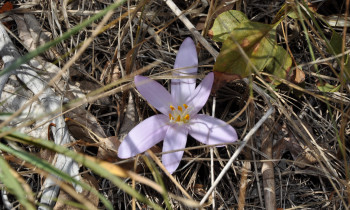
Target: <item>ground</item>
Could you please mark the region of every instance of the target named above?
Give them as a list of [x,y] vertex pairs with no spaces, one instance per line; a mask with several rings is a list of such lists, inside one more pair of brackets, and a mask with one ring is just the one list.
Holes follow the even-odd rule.
[[[1,208],[34,208],[44,203],[56,209],[95,208],[106,209],[157,208],[190,209],[196,207],[223,209],[347,209],[350,201],[348,143],[350,136],[350,94],[348,56],[348,1],[280,1],[248,0],[126,1],[109,12],[105,11],[115,2],[110,0],[84,1],[28,1],[1,2],[0,19],[3,25],[0,53],[3,72],[9,68],[13,73],[0,75],[2,124],[0,124],[1,150],[0,177],[2,189]],[[215,79],[211,94],[201,113],[222,119],[236,129],[240,140],[222,147],[213,147],[202,144],[189,136],[183,158],[177,170],[171,175],[160,165],[162,142],[152,147],[149,155],[142,154],[126,160],[118,159],[118,147],[125,137],[138,123],[160,112],[151,106],[134,86],[133,79],[135,75],[148,76],[162,84],[168,91],[173,77],[175,59],[181,44],[189,36],[195,41],[199,62],[197,84],[210,72],[214,71]],[[267,24],[276,24],[275,32],[271,39],[285,56],[272,55],[283,71],[276,74],[269,65],[258,69],[250,68],[248,76],[236,73],[235,68],[217,69],[225,42],[216,40],[213,25],[218,16],[230,10],[241,11],[249,21]],[[242,41],[243,52],[238,50],[234,52],[238,59],[255,61]],[[58,181],[49,173],[66,181],[60,184],[60,192],[49,187],[48,180]],[[87,184],[83,191],[70,185],[76,179]],[[58,195],[58,199],[43,199],[48,192]],[[264,35],[252,49],[258,50]],[[290,64],[285,64],[281,57],[290,59]],[[12,68],[13,60],[22,62]],[[59,171],[54,171],[50,166],[58,167]],[[69,173],[67,178],[59,172]],[[65,155],[73,159],[64,159]]]

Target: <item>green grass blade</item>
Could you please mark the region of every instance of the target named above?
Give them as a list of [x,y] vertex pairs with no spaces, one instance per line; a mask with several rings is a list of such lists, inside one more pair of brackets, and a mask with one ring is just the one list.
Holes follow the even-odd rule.
[[[99,162],[91,160],[88,156],[83,155],[68,149],[60,145],[56,145],[55,143],[45,140],[31,137],[18,132],[14,132],[4,137],[9,140],[23,143],[28,144],[35,145],[46,148],[71,158],[75,161],[91,169],[95,173],[109,180],[118,187],[130,195],[134,197],[140,201],[145,203],[151,207],[155,209],[162,209],[160,206],[150,201],[145,197],[132,188],[121,179],[100,165]],[[9,128],[0,129],[0,133],[9,130]],[[17,152],[16,155],[22,155]]]
[[16,60],[9,66],[5,68],[0,72],[0,76],[10,71],[12,71],[16,69],[33,58],[41,54],[50,48],[67,39],[92,23],[106,15],[108,12],[117,8],[125,2],[127,0],[120,0],[113,4],[112,4],[100,12],[88,19],[84,21],[80,24],[74,27],[70,30],[62,34],[62,36],[55,39],[43,45],[38,47],[37,49],[30,52]]
[[104,204],[107,209],[113,209],[112,205],[109,201],[105,199],[105,197],[96,190],[90,186],[69,176],[69,175],[59,170],[49,163],[47,161],[43,160],[36,156],[26,152],[16,150],[1,143],[0,144],[0,150],[11,154],[33,165],[34,166],[60,178],[65,181],[69,183],[72,183],[77,184],[81,186],[85,189],[90,191],[99,197]]
[[172,209],[169,199],[169,197],[164,183],[162,179],[161,175],[156,167],[156,166],[153,161],[148,158],[147,156],[143,156],[143,158],[146,164],[149,168],[150,169],[155,180],[163,189],[164,193],[162,193],[163,198],[168,210]]
[[27,194],[22,185],[16,178],[12,173],[11,170],[12,170],[6,161],[0,155],[0,179],[2,182],[6,187],[8,191],[16,197],[21,205],[26,209],[30,210],[34,210],[36,209],[31,201],[28,200]]

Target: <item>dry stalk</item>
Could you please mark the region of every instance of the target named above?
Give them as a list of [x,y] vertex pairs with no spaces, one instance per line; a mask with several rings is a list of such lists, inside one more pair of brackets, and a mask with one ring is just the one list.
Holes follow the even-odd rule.
[[265,209],[276,209],[276,195],[275,188],[274,169],[274,165],[272,161],[271,162],[272,157],[273,137],[272,133],[273,129],[273,119],[272,121],[273,116],[271,116],[264,124],[262,130],[262,134],[263,138],[261,144],[261,150],[266,156],[267,157],[262,157],[262,159],[267,159],[263,163],[261,171],[262,171],[264,190]]
[[[238,204],[238,208],[239,210],[243,210],[245,206],[246,194],[247,187],[249,183],[248,177],[251,173],[251,165],[250,160],[254,159],[253,158],[252,155],[251,150],[248,146],[243,152],[245,159],[249,161],[244,161],[243,164],[241,173],[240,186],[239,197]],[[253,126],[255,121],[255,112],[253,103],[249,103],[248,107],[246,110],[246,115],[247,115],[249,119],[247,125],[248,123],[248,130],[252,129]],[[250,141],[251,146],[252,145],[252,141]]]

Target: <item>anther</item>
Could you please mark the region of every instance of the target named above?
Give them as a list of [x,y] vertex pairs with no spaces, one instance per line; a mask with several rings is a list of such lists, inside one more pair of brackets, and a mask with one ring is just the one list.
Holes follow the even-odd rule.
[[170,105],[170,108],[173,112],[175,110],[174,106]]
[[176,120],[176,122],[180,122],[180,116],[178,116]]
[[181,106],[178,106],[178,109],[181,113],[183,111]]
[[172,116],[173,115],[169,113],[169,120],[173,120],[175,118]]
[[188,107],[188,105],[187,104],[183,104],[183,106],[186,110]]
[[184,119],[188,121],[189,119],[189,114],[186,114],[184,118]]

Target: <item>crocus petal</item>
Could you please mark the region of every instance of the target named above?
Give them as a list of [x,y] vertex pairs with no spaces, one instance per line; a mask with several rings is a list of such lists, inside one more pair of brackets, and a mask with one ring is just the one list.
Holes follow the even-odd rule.
[[171,96],[167,90],[160,84],[157,82],[153,80],[143,76],[138,75],[134,77],[134,81],[137,89],[141,94],[148,102],[149,103],[162,113],[166,115],[168,115],[170,110],[169,106],[174,104]]
[[189,133],[192,137],[201,142],[208,145],[219,144],[231,143],[237,140],[238,138],[237,134],[234,128],[225,122],[219,119],[206,115],[198,114],[191,119],[189,127]]
[[[181,149],[185,148],[187,139],[188,132],[187,128],[183,126],[174,125],[169,127],[165,137],[163,145],[163,152],[167,152],[168,151]],[[177,152],[170,153],[164,154],[162,156],[162,162],[168,171],[172,174],[177,168],[178,167],[183,155],[184,151],[179,151]]]
[[190,109],[189,110],[189,115],[192,116],[200,111],[207,101],[210,94],[214,79],[214,75],[212,72],[208,74],[198,86],[192,94],[186,101],[185,104],[189,105]]
[[193,76],[193,78],[173,79],[171,81],[171,94],[173,97],[174,101],[178,102],[178,105],[182,105],[186,98],[190,96],[195,89],[196,84],[196,80],[195,76],[197,72],[198,60],[196,49],[195,45],[192,39],[188,37],[183,42],[176,57],[173,74],[175,76]]
[[155,115],[143,121],[131,130],[122,142],[118,150],[118,158],[127,158],[132,157],[147,150],[164,139],[164,138],[169,126],[167,125],[168,117],[164,115]]

